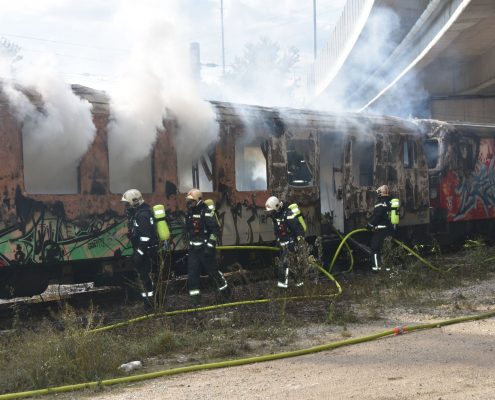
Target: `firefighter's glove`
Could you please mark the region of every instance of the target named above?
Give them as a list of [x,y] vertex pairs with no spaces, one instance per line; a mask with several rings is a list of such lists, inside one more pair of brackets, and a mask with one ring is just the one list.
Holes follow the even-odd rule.
[[132,260],[134,264],[140,264],[142,261],[144,257],[144,253],[141,249],[137,248],[134,252],[133,257],[132,255]]
[[206,255],[213,255],[215,254],[216,242],[212,241],[208,241],[205,247],[205,249],[204,251]]

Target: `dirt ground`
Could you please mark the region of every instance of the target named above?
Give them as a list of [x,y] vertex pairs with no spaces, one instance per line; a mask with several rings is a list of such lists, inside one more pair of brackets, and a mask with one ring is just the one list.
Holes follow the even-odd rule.
[[[101,392],[75,392],[62,398],[78,399],[87,398],[103,400],[142,399],[324,399],[449,399],[495,399],[495,318],[421,331],[417,331],[303,356],[242,366],[176,375],[117,387],[107,387]],[[348,324],[345,333],[338,327],[327,325],[315,325],[302,328],[298,333],[297,348],[304,348],[349,338],[355,338],[385,331],[397,326],[422,324],[462,316],[478,314],[495,309],[495,276],[488,280],[443,292],[442,296],[450,300],[430,311],[401,307],[387,309],[379,321],[363,324]]]

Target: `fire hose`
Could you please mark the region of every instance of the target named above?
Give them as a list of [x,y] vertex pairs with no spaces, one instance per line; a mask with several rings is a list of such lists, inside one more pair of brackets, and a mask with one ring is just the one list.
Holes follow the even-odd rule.
[[246,358],[203,364],[194,365],[123,377],[99,381],[88,382],[77,384],[36,390],[0,395],[0,400],[7,400],[67,392],[113,385],[140,381],[184,373],[237,366],[269,361],[292,357],[300,356],[325,351],[332,350],[337,348],[366,342],[379,339],[384,337],[397,335],[409,332],[443,327],[448,325],[490,318],[495,316],[495,309],[481,314],[450,319],[442,321],[425,324],[414,325],[406,327],[397,327],[366,336],[334,342],[308,348],[291,351]]
[[[341,347],[379,339],[383,337],[401,334],[408,332],[437,328],[444,326],[494,317],[495,309],[481,314],[456,318],[432,323],[397,327],[367,336],[334,342],[299,350],[259,356],[183,367],[111,379],[50,388],[0,395],[0,400],[18,399],[35,396],[60,393],[92,388],[146,380],[171,375],[197,371],[243,365],[305,355],[330,350]],[[147,315],[123,322],[90,330],[93,333],[106,331],[148,319],[163,316],[170,316],[193,312],[204,311],[228,307],[233,307],[241,305],[266,303],[274,301],[293,300],[304,298],[321,298],[336,297],[342,293],[342,288],[330,273],[339,253],[349,237],[359,232],[368,231],[367,229],[357,229],[343,237],[327,271],[314,260],[312,264],[329,279],[334,282],[338,290],[337,294],[329,295],[297,296],[269,299],[249,300],[188,309],[165,312]],[[427,266],[439,272],[447,272],[453,269],[443,270],[434,266],[403,243],[394,238],[396,243],[415,256]],[[219,250],[250,249],[278,251],[277,247],[263,246],[219,246]]]

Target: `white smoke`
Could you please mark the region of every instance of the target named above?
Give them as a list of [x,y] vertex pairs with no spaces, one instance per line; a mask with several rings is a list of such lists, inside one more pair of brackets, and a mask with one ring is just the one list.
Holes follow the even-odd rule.
[[[17,121],[22,125],[23,147],[24,183],[27,193],[52,193],[61,194],[78,192],[78,173],[77,168],[81,159],[94,139],[96,129],[92,121],[91,106],[89,102],[76,96],[58,73],[56,64],[51,56],[45,55],[28,65],[17,62],[21,59],[17,55],[14,59],[5,56],[0,63],[2,74],[6,78],[3,89],[12,107]],[[31,96],[40,100],[36,105],[26,94],[29,90]]]
[[122,79],[110,90],[112,122],[109,127],[110,179],[112,192],[120,192],[132,187],[137,187],[146,192],[152,191],[151,174],[151,158],[150,153],[156,140],[158,131],[163,129],[164,118],[175,116],[178,128],[176,144],[179,161],[179,171],[186,173],[181,182],[191,175],[191,166],[217,138],[218,130],[214,112],[210,104],[202,100],[191,74],[188,50],[189,46],[183,35],[182,28],[185,24],[179,11],[178,3],[172,2],[149,1],[145,3],[128,2],[124,3],[117,15],[114,23],[126,26],[132,45],[132,49],[128,64],[122,67]]
[[[407,31],[398,15],[390,8],[383,6],[375,6],[367,21],[366,26],[361,35],[351,54],[336,77],[331,83],[325,93],[312,101],[310,107],[326,110],[339,111],[352,111],[358,110],[366,104],[372,97],[383,89],[387,82],[385,76],[395,64],[384,71],[379,70],[389,58],[393,51],[400,43]],[[386,99],[375,106],[368,108],[367,112],[405,117],[423,112],[418,106],[428,98],[428,94],[422,84],[421,78],[411,71],[394,89],[390,91]]]

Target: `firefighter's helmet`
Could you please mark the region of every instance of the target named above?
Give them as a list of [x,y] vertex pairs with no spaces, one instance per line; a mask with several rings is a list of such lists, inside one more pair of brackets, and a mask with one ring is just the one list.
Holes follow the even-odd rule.
[[387,185],[381,185],[383,186],[378,187],[376,191],[376,192],[378,195],[379,196],[389,196],[389,189]]
[[194,207],[199,204],[202,200],[202,193],[199,189],[195,188],[193,188],[187,193],[186,198],[186,202],[188,206],[193,207]]
[[137,207],[144,203],[144,200],[142,195],[140,191],[136,189],[130,189],[123,193],[123,195],[121,201],[126,202],[132,207]]
[[277,197],[273,196],[272,196],[268,198],[265,204],[265,210],[268,212],[279,211],[283,204]]

